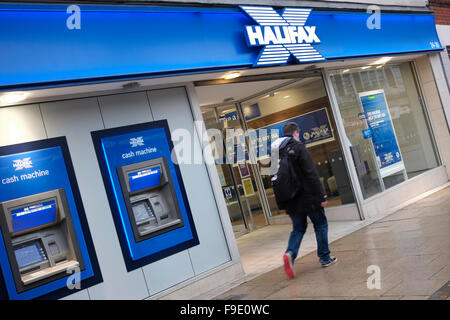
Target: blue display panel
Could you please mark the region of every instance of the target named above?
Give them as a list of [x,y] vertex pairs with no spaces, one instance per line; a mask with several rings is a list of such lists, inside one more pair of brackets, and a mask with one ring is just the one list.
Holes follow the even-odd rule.
[[[0,30],[9,30],[0,34],[0,43],[9,50],[0,50],[0,89],[39,86],[52,86],[59,84],[106,81],[114,80],[232,69],[250,69],[260,58],[265,49],[264,45],[249,46],[246,39],[246,26],[261,28],[258,19],[252,18],[239,8],[154,7],[146,6],[107,6],[81,5],[80,29],[69,29],[66,24],[72,14],[67,14],[67,5],[23,4],[0,4]],[[314,40],[307,48],[321,55],[322,61],[340,60],[349,58],[436,51],[441,49],[432,14],[381,13],[381,29],[369,29],[366,24],[371,14],[364,12],[322,11],[312,9],[304,23],[303,34],[309,33]],[[285,58],[278,64],[303,63],[311,62],[311,58],[302,60],[298,48],[281,45]],[[268,26],[267,33],[263,35],[265,40],[278,37],[274,26]],[[296,25],[296,21],[289,21],[280,8],[274,14],[286,20],[285,24]]]
[[[289,122],[295,122],[299,127],[300,135],[300,139],[302,143],[309,147],[332,141],[335,139],[328,113],[327,108],[322,108],[317,110],[307,113],[264,127],[255,129],[248,134],[254,148],[254,152],[257,158],[262,158],[270,155],[271,149],[271,143],[283,135],[282,127]],[[249,159],[248,152],[246,149],[244,133],[225,139],[226,156],[221,159],[216,159],[216,163],[237,163]]]
[[53,200],[17,209],[11,211],[12,218],[13,232],[17,232],[28,229],[47,224],[55,222],[56,218],[56,204],[55,200]]
[[[130,271],[145,265],[199,244],[198,238],[189,205],[184,185],[179,168],[172,160],[172,152],[173,146],[168,125],[166,120],[91,132],[92,136],[115,224],[127,270]],[[121,167],[146,161],[161,158],[167,159],[170,173],[174,189],[175,199],[179,204],[183,226],[138,242],[134,236],[132,223],[127,208],[117,169]],[[128,180],[130,192],[152,187],[159,184],[163,169],[159,166],[153,166],[128,173]],[[147,219],[151,211],[148,202],[143,201],[133,204],[132,211],[137,222]]]
[[[0,292],[0,297],[13,300],[44,299],[57,299],[74,293],[101,282],[102,278],[84,210],[67,144],[65,137],[55,138],[8,146],[0,147],[0,202],[17,199],[57,189],[63,188],[64,190],[73,225],[84,264],[84,269],[80,273],[81,286],[72,290],[67,288],[67,282],[69,275],[19,293],[16,288],[5,242],[7,230],[1,230],[0,245],[0,265],[3,282],[0,286],[6,292]],[[42,202],[11,210],[12,226],[12,231],[16,232],[54,222],[56,205],[54,200],[50,199]],[[18,265],[24,266],[39,262],[39,259],[44,259],[39,248],[39,244],[36,242],[27,246],[21,246],[14,252]]]
[[139,171],[130,173],[128,174],[130,190],[132,192],[143,189],[148,188],[159,185],[161,177],[161,167],[156,167]]
[[259,156],[269,154],[270,156],[271,147],[271,143],[279,137],[284,136],[282,129],[287,123],[292,122],[296,123],[299,127],[300,141],[308,147],[314,146],[320,144],[329,142],[335,139],[329,117],[328,112],[326,108],[322,108],[290,119],[261,128],[267,130],[267,136],[262,135],[265,132],[260,132],[260,135],[254,145],[258,146],[257,155]]
[[[400,149],[395,132],[386,100],[384,90],[377,90],[361,93],[359,95],[361,104],[363,109],[370,134],[370,138],[372,139],[373,148],[379,169],[382,177],[398,171],[405,170]],[[391,168],[396,168],[395,170],[391,170]]]
[[327,110],[326,108],[323,108],[289,119],[260,129],[267,129],[269,134],[274,130],[279,133],[280,136],[284,136],[282,130],[283,126],[290,122],[296,123],[299,127],[300,138],[303,144],[312,146],[334,140],[333,130],[331,126]]

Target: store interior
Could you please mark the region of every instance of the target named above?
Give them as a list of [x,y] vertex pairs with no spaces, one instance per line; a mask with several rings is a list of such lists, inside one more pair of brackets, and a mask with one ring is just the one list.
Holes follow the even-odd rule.
[[[270,164],[268,155],[260,155],[258,146],[253,158],[245,153],[245,158],[238,158],[239,148],[250,150],[250,143],[262,141],[243,137],[246,132],[256,131],[259,139],[261,130],[280,127],[291,120],[300,124],[301,136],[316,166],[322,185],[328,196],[329,201],[328,208],[343,208],[349,205],[356,206],[354,192],[344,159],[345,155],[343,148],[349,148],[352,162],[355,167],[363,199],[367,199],[422,173],[438,166],[435,147],[430,131],[429,123],[424,110],[413,67],[409,62],[389,63],[390,58],[382,58],[381,64],[330,70],[330,79],[344,129],[343,137],[339,137],[336,121],[322,76],[318,74],[306,74],[290,79],[280,79],[242,82],[223,84],[200,83],[195,88],[206,129],[222,133],[222,139],[210,135],[213,152],[217,151],[216,166],[228,211],[236,237],[270,224],[274,217],[285,214],[276,204],[271,182],[271,176],[266,169]],[[381,92],[386,102],[388,112],[387,116],[393,127],[393,137],[389,141],[385,139],[377,144],[370,137],[364,136],[369,124],[368,113],[363,111],[360,99],[361,95],[377,92]],[[401,157],[401,169],[385,174],[380,169],[380,160],[375,149],[382,148],[384,143],[397,146],[397,156]],[[241,136],[228,138],[230,128],[242,132]],[[222,155],[223,150],[234,153],[234,157],[229,161]],[[276,140],[272,133],[267,132],[270,141]]]
[[[318,170],[322,185],[328,196],[330,207],[338,206],[355,202],[346,170],[335,122],[323,82],[321,76],[314,76],[301,79],[289,79],[239,83],[196,87],[197,94],[207,130],[211,128],[222,130],[224,137],[226,129],[244,129],[242,123],[237,115],[236,102],[242,107],[246,120],[245,124],[248,130],[256,130],[265,128],[281,123],[320,112],[325,113],[329,124],[329,130],[327,138],[314,143],[307,143],[308,149]],[[271,182],[271,176],[263,172],[262,168],[267,162],[267,156],[257,157],[257,165],[252,164],[250,160],[246,158],[246,164],[253,188],[252,192],[247,192],[244,185],[248,179],[242,169],[243,164],[215,163],[220,178],[228,211],[236,237],[249,231],[267,226],[269,218],[286,213],[279,209],[276,203]],[[246,115],[246,110],[257,107],[257,113],[251,116]],[[266,214],[263,203],[267,199]],[[262,183],[258,184],[258,172]],[[259,191],[258,185],[261,185],[263,190]]]

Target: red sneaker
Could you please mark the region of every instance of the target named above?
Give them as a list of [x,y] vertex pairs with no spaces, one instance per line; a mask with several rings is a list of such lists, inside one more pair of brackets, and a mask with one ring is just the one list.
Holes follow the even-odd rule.
[[292,258],[289,252],[288,252],[283,255],[284,267],[285,272],[287,276],[291,279],[295,277],[295,274],[293,269]]

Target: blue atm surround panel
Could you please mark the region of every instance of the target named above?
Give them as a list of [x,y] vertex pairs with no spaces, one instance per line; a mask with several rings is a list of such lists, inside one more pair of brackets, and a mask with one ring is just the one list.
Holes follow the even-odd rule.
[[102,278],[71,161],[66,139],[62,137],[8,146],[0,147],[0,227],[1,231],[0,242],[0,298],[13,300],[42,299],[57,299],[74,293],[101,282]]
[[91,132],[115,224],[126,266],[129,271],[189,248],[198,244],[199,242],[179,168],[172,160],[172,152],[173,147],[167,121],[163,120],[147,123]]

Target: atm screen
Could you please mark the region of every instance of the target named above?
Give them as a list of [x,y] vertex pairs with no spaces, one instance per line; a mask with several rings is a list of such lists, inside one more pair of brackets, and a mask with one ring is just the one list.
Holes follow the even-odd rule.
[[17,232],[39,226],[54,222],[56,219],[56,204],[55,200],[51,200],[41,203],[35,204],[17,209],[11,210],[13,232]]
[[151,218],[153,215],[149,206],[146,202],[140,202],[133,206],[133,212],[137,223],[138,222]]
[[161,169],[160,165],[155,167],[149,168],[134,172],[128,174],[130,190],[132,192],[146,188],[156,186],[160,184],[161,173]]
[[15,249],[15,254],[16,258],[19,268],[22,268],[42,261],[46,259],[46,258],[40,247],[38,243],[34,243]]

